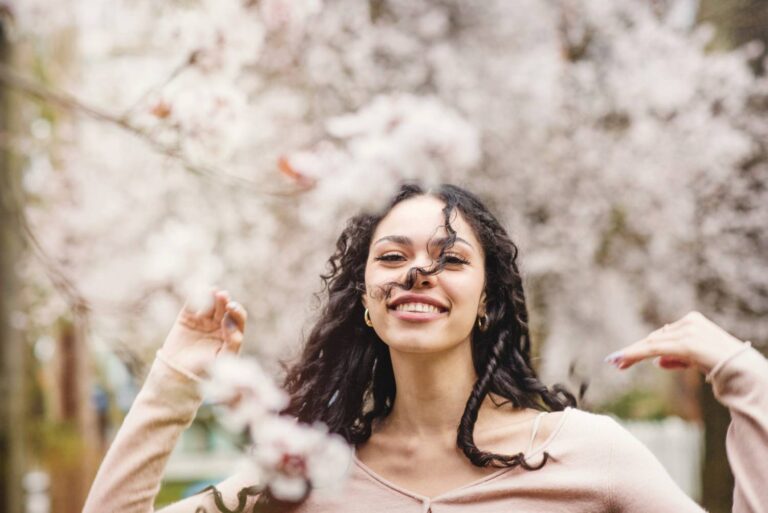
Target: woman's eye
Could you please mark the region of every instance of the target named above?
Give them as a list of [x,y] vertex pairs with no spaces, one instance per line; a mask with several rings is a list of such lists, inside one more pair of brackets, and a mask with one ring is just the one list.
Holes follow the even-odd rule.
[[[377,261],[390,262],[400,262],[406,260],[406,257],[400,254],[394,253],[386,254],[373,258]],[[467,264],[470,262],[458,255],[449,254],[445,256],[445,263],[451,265],[462,265]]]
[[398,254],[387,254],[377,257],[374,259],[378,261],[391,262],[401,261],[405,259],[402,255]]
[[445,262],[448,264],[467,264],[470,262],[469,261],[457,255],[453,255],[449,254],[450,255],[445,255]]

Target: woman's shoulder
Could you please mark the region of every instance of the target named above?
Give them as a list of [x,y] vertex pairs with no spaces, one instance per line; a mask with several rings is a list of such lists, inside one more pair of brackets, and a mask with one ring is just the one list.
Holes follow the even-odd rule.
[[596,413],[573,407],[568,407],[561,411],[543,412],[531,410],[527,416],[527,421],[521,421],[495,431],[491,437],[481,436],[492,434],[487,432],[476,438],[477,445],[491,451],[504,454],[515,454],[522,452],[535,464],[543,453],[548,453],[551,458],[583,463],[594,461],[607,462],[614,446],[627,436],[632,437],[618,422],[608,415]]
[[571,407],[566,410],[569,410],[569,424],[576,428],[593,428],[597,426],[612,425],[618,425],[618,423],[612,415],[606,413],[596,412],[574,407]]
[[[558,451],[601,453],[611,449],[618,444],[630,443],[635,439],[614,417],[608,414],[590,411],[574,407],[570,407],[562,412],[547,414],[546,417],[551,417],[549,438],[543,442],[546,446],[556,447]],[[542,437],[547,434],[543,432]]]
[[614,436],[628,433],[625,429],[614,416],[607,413],[596,412],[577,408],[568,408],[568,418],[565,424],[566,432],[569,436],[583,436],[592,439],[600,439],[601,435],[610,435]]
[[582,441],[594,434],[596,429],[612,429],[616,423],[609,417],[592,413],[572,407],[568,407],[560,411],[539,411],[531,409],[509,417],[510,421],[501,417],[497,420],[495,429],[485,429],[477,433],[476,440],[479,446],[484,446],[498,452],[508,454],[522,452],[529,454],[535,454],[545,450],[555,443],[561,444],[563,440],[568,441]]

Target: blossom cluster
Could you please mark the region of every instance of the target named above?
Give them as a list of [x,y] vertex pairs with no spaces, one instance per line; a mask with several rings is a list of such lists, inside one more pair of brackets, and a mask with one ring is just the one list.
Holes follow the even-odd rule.
[[327,427],[320,423],[309,425],[299,423],[295,419],[278,413],[287,405],[288,398],[284,392],[278,388],[253,358],[239,358],[232,355],[222,355],[214,363],[209,371],[210,379],[204,383],[203,388],[206,398],[216,406],[218,417],[225,426],[237,432],[246,432],[252,442],[248,455],[248,463],[260,482],[276,499],[297,503],[313,490],[322,493],[336,492],[342,487],[351,462],[351,449],[343,438],[338,435],[328,433]]
[[[327,224],[337,213],[329,206],[337,205],[372,211],[378,211],[391,196],[400,182],[418,180],[428,188],[439,184],[446,170],[451,169],[458,173],[466,173],[478,165],[481,155],[479,134],[476,128],[462,116],[436,98],[401,94],[374,97],[371,102],[358,111],[329,119],[325,126],[328,137],[313,148],[292,153],[285,158],[285,172],[302,184],[312,185],[312,190],[306,201],[307,222],[317,226]],[[354,189],[341,184],[355,184]],[[318,212],[326,212],[325,216],[318,216]],[[317,208],[312,208],[311,203],[317,203]]]

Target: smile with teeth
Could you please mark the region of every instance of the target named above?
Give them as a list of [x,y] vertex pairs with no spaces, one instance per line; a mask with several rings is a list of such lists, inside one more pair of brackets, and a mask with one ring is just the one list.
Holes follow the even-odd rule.
[[399,311],[415,312],[432,313],[441,313],[443,310],[435,306],[430,304],[420,303],[404,303],[396,306],[392,309]]

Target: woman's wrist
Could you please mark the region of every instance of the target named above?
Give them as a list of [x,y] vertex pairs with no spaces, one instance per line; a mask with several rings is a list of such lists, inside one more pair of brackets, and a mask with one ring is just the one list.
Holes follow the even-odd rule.
[[174,362],[170,359],[163,353],[162,348],[156,352],[156,359],[166,366],[166,367],[183,376],[195,382],[200,383],[204,382],[203,378],[194,372]]
[[752,346],[750,341],[742,342],[742,346],[727,356],[722,359],[714,365],[714,367],[706,373],[705,380],[707,383],[711,383],[717,373],[726,365],[737,356],[746,351]]

